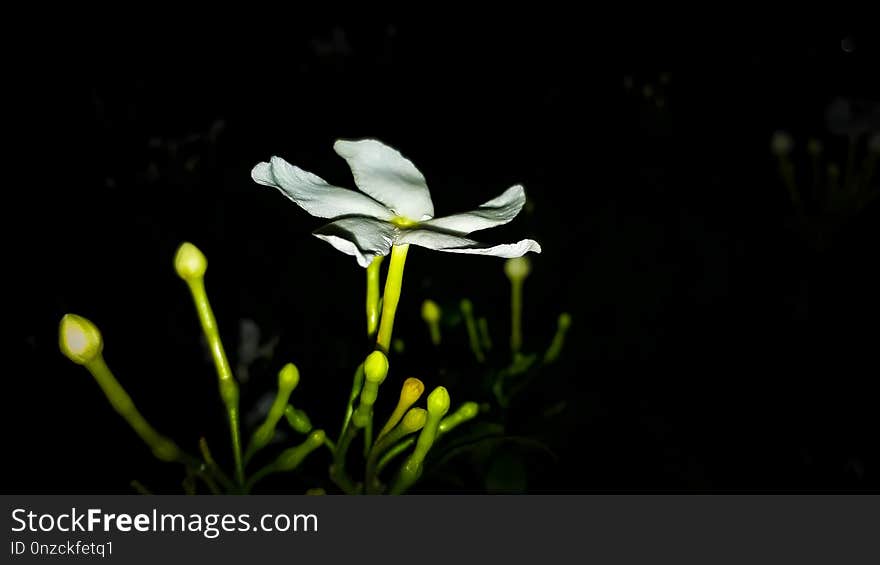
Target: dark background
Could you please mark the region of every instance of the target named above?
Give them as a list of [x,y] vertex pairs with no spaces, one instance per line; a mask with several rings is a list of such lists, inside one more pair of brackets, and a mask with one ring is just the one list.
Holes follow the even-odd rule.
[[[472,208],[516,183],[524,184],[531,204],[511,225],[477,235],[496,242],[532,237],[544,246],[526,286],[525,348],[541,352],[552,337],[558,312],[570,311],[575,319],[562,360],[510,411],[510,431],[545,442],[556,456],[526,455],[528,492],[640,489],[876,489],[880,483],[876,384],[878,335],[878,203],[835,222],[840,228],[820,245],[798,225],[769,148],[770,135],[781,128],[793,134],[800,184],[809,185],[806,138],[817,137],[842,167],[847,138],[830,133],[824,113],[836,97],[878,101],[879,42],[874,34],[844,27],[797,33],[643,30],[572,22],[436,27],[400,23],[295,25],[282,34],[247,39],[209,32],[178,41],[157,32],[130,51],[110,36],[52,45],[47,54],[19,61],[12,118],[25,127],[16,147],[28,156],[10,193],[23,212],[8,245],[15,289],[7,298],[16,314],[12,367],[4,377],[6,492],[127,492],[132,478],[169,493],[179,489],[177,471],[157,463],[111,408],[86,372],[59,355],[56,324],[67,311],[91,318],[104,333],[106,360],[152,424],[191,451],[199,435],[206,433],[222,463],[228,462],[225,425],[213,370],[204,357],[191,301],[170,263],[180,241],[194,241],[209,257],[208,290],[231,355],[240,318],[249,317],[280,340],[274,360],[258,366],[242,394],[245,409],[272,387],[276,369],[289,359],[300,367],[304,380],[292,399],[335,436],[353,367],[369,349],[363,334],[363,273],[353,260],[308,234],[322,224],[273,190],[253,184],[248,173],[256,163],[276,154],[341,186],[353,187],[346,164],[331,149],[335,138],[375,137],[403,151],[427,177],[438,216]],[[448,330],[441,353],[430,352],[417,309],[428,296],[448,308],[466,296],[490,319],[496,344],[506,343],[508,291],[501,260],[412,249],[395,333],[407,341],[394,378],[417,375],[430,386],[447,383],[455,403],[476,371],[460,327]],[[324,453],[301,477],[272,483],[274,489],[298,492],[317,483],[327,461]],[[482,493],[488,485],[477,477],[461,489]],[[562,400],[566,409],[554,418],[540,416]],[[642,96],[644,84],[654,85],[654,97]]]

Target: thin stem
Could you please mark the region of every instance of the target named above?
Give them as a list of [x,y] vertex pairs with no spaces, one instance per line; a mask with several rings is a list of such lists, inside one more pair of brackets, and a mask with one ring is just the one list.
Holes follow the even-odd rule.
[[367,329],[368,337],[373,338],[376,333],[379,321],[379,311],[380,292],[379,288],[380,280],[380,267],[384,256],[375,256],[367,269],[367,282],[366,305]]
[[364,450],[363,452],[365,457],[368,455],[372,446],[373,436],[373,417],[372,413],[371,413],[364,429],[365,436],[364,441]]
[[521,326],[522,310],[522,296],[523,280],[514,279],[511,284],[511,351],[515,354],[519,352],[522,346],[522,330]]
[[395,316],[401,293],[405,261],[410,244],[394,245],[391,251],[391,257],[384,290],[382,311],[376,346],[385,353],[389,352],[394,321]]
[[331,467],[331,478],[342,490],[348,494],[354,494],[357,489],[348,475],[345,469],[345,461],[347,452],[350,445],[357,433],[359,428],[356,426],[348,426],[344,434],[337,443],[334,453],[334,461]]
[[476,323],[473,314],[473,307],[470,300],[465,299],[461,301],[461,310],[463,314],[469,339],[469,345],[477,361],[481,363],[485,361],[485,357],[482,351]]
[[481,316],[478,320],[478,327],[480,334],[480,341],[482,346],[486,351],[490,351],[492,348],[492,344],[491,337],[489,331],[487,318]]
[[356,401],[364,383],[364,367],[361,362],[354,374],[352,386],[342,428],[338,437],[337,444],[340,444],[350,425],[350,421],[354,410],[354,402]]
[[392,460],[412,446],[416,441],[416,436],[411,436],[396,444],[391,447],[380,457],[375,469],[374,476],[378,476],[382,471]]
[[237,407],[228,411],[233,451],[235,462],[235,466],[236,482],[240,485],[244,485],[244,474],[240,433],[239,413]]
[[221,484],[226,490],[231,491],[235,490],[235,486],[231,480],[220,468],[215,461],[205,438],[201,437],[199,441],[199,449],[203,459],[205,470],[215,479],[221,483]]
[[102,355],[97,356],[84,365],[93,376],[116,412],[121,415],[137,434],[151,449],[154,455],[159,459],[165,461],[177,461],[184,462],[182,452],[174,442],[158,433],[139,412],[132,399],[120,384],[107,365]]
[[193,297],[200,322],[210,350],[217,374],[221,397],[225,405],[229,418],[233,452],[235,464],[235,476],[239,485],[244,485],[244,476],[239,423],[239,391],[221,341],[216,321],[205,290],[204,279],[200,277],[186,280]]

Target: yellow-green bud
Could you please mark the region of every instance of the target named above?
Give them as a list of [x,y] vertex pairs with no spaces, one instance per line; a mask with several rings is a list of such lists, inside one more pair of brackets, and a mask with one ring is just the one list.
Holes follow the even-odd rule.
[[468,299],[462,299],[460,303],[460,307],[462,312],[466,315],[471,315],[473,311],[473,307],[472,302]]
[[90,321],[83,317],[72,314],[66,314],[60,322],[59,335],[59,345],[62,353],[72,361],[83,366],[101,355],[103,347],[102,335],[96,326]]
[[313,451],[323,444],[326,438],[326,433],[322,430],[316,430],[309,435],[305,441],[295,447],[289,448],[280,454],[275,463],[275,468],[280,471],[287,471],[295,469],[302,461],[307,456]]
[[368,355],[364,363],[364,371],[366,380],[377,384],[381,384],[387,375],[389,367],[388,360],[384,353],[377,350]]
[[320,487],[314,487],[316,488],[311,488],[306,491],[304,495],[311,496],[317,496],[326,495],[326,490]]
[[525,256],[516,258],[512,258],[505,261],[504,270],[507,277],[511,280],[523,280],[530,274],[531,268],[530,260]]
[[292,363],[288,363],[280,370],[278,377],[278,386],[280,390],[289,391],[293,391],[298,385],[300,378],[300,374],[297,367]]
[[813,156],[817,156],[821,154],[823,150],[823,146],[822,142],[815,138],[811,138],[808,142],[807,146],[807,150],[809,154]]
[[787,132],[781,131],[776,131],[771,138],[771,150],[774,155],[783,156],[790,154],[793,148],[794,142],[792,137]]
[[437,303],[427,298],[423,303],[421,313],[423,319],[427,322],[438,322],[441,316],[441,311]]
[[424,391],[424,385],[422,381],[417,378],[411,377],[405,380],[402,386],[399,401],[399,405],[410,406],[418,400]]
[[432,415],[442,416],[448,411],[450,404],[450,397],[446,388],[442,386],[438,386],[429,394],[427,401],[427,410]]
[[203,253],[195,246],[188,242],[184,242],[178,249],[175,255],[174,264],[177,274],[183,279],[187,281],[203,277],[206,271],[207,265],[207,260]]
[[309,446],[313,448],[319,447],[324,443],[326,438],[326,434],[324,430],[316,430],[310,433],[306,441]]
[[404,434],[409,434],[420,430],[426,423],[428,414],[426,410],[422,408],[417,407],[409,410],[403,418],[400,425]]
[[296,431],[304,434],[310,432],[312,429],[312,425],[307,414],[301,410],[295,409],[292,405],[288,405],[285,409],[285,416],[290,426]]
[[474,418],[479,412],[479,407],[477,403],[470,401],[472,402],[467,402],[460,407],[457,411],[463,418],[468,419]]
[[566,312],[559,315],[558,322],[558,326],[560,330],[566,330],[570,327],[572,322],[572,318],[570,314]]
[[463,423],[474,418],[479,412],[479,406],[474,402],[470,401],[463,404],[452,414],[444,418],[440,423],[438,429],[441,434],[446,433]]

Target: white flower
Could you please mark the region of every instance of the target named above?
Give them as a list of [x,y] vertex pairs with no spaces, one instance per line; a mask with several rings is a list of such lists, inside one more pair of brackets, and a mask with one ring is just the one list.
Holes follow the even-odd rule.
[[516,217],[526,201],[523,186],[516,185],[472,211],[434,219],[434,208],[424,177],[413,164],[396,150],[372,139],[354,141],[338,140],[333,149],[349,163],[356,184],[362,193],[330,185],[319,177],[290,164],[278,157],[259,164],[252,171],[252,177],[257,183],[276,188],[313,216],[334,219],[313,234],[347,254],[354,256],[362,267],[367,267],[375,256],[387,256],[392,246],[410,244],[447,252],[489,255],[506,258],[520,257],[530,251],[541,253],[541,246],[530,238],[512,244],[484,245],[466,237],[469,233],[509,223]]

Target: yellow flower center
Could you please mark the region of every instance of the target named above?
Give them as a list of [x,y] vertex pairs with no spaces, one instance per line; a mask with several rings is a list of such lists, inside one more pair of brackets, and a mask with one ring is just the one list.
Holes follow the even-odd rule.
[[416,226],[418,222],[402,216],[394,216],[390,221],[394,226],[401,228],[410,228]]

